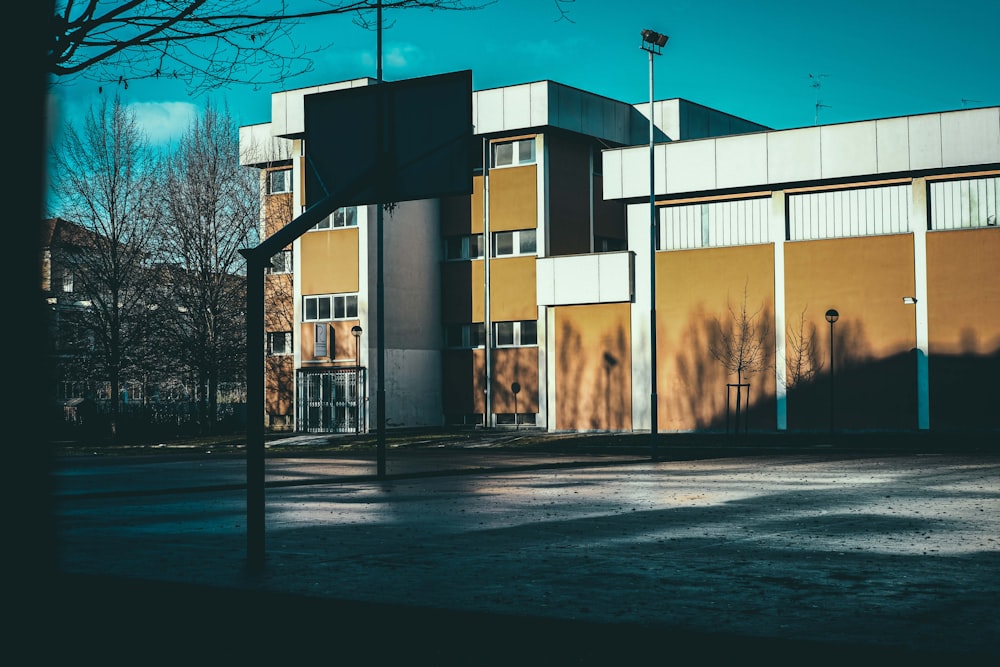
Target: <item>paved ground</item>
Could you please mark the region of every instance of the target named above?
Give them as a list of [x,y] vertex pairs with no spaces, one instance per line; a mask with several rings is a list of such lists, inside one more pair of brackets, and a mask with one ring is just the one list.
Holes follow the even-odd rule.
[[[79,646],[132,648],[113,628],[159,650],[246,657],[351,656],[381,663],[409,658],[419,664],[629,664],[652,657],[657,663],[748,659],[873,662],[891,658],[969,663],[1000,658],[1000,457],[994,454],[804,451],[653,462],[628,452],[577,454],[456,449],[440,451],[419,449],[390,452],[389,480],[372,479],[370,455],[344,454],[268,459],[267,567],[257,574],[245,570],[245,495],[239,487],[240,461],[199,457],[161,461],[63,461],[58,468],[62,587],[59,616]],[[103,600],[104,616],[90,614],[93,600]]]

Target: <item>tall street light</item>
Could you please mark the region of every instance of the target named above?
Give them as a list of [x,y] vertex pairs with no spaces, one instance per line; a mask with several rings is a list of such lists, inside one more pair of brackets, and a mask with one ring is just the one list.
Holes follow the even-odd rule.
[[654,55],[660,55],[670,37],[645,28],[641,33],[641,49],[648,52],[649,74],[649,191],[650,215],[650,343],[651,393],[650,446],[651,458],[657,459],[658,415],[657,366],[656,331],[656,258],[658,228],[655,202],[654,119],[653,107],[654,103]]
[[824,315],[830,326],[830,403],[829,407],[830,413],[830,432],[834,433],[834,377],[835,373],[834,364],[834,324],[839,318],[839,312],[834,309],[829,309]]

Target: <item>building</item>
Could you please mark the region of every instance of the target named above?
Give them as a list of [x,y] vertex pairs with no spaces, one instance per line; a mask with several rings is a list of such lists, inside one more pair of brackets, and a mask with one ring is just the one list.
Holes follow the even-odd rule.
[[[1000,253],[996,218],[1000,177],[1000,107],[776,131],[682,99],[658,100],[651,109],[656,130],[654,206],[650,204],[649,104],[632,105],[548,81],[474,92],[473,122],[481,153],[472,196],[401,203],[386,214],[385,261],[387,425],[523,424],[550,430],[649,430],[654,360],[659,431],[991,428],[989,382],[1000,368],[1000,286],[989,276]],[[321,431],[365,429],[374,374],[375,206],[339,210],[274,258],[267,280],[267,406],[269,426]],[[263,232],[266,236],[304,210],[304,96],[373,82],[363,79],[273,94],[271,123],[240,128],[243,163],[261,170]],[[650,267],[652,209],[658,225],[655,271]],[[650,321],[656,315],[654,358]]]

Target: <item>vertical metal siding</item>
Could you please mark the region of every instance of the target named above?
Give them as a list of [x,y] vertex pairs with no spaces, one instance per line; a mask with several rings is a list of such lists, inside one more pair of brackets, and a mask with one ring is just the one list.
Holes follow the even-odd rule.
[[910,185],[900,185],[828,191],[789,196],[789,240],[809,240],[904,233],[910,231],[909,210]]
[[660,209],[660,250],[677,250],[710,247],[721,247],[765,243],[770,240],[766,221],[770,198],[749,199],[668,206]]
[[987,178],[967,179],[953,181],[933,182],[930,186],[932,216],[931,221],[931,230],[947,230],[985,227],[991,224],[999,224],[997,218],[1000,207],[1000,176]]

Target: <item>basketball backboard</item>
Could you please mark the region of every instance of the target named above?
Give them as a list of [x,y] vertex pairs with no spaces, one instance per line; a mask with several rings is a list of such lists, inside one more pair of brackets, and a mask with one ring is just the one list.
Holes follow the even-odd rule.
[[396,202],[472,193],[473,164],[472,143],[472,75],[470,70],[312,94],[305,97],[305,188],[307,208],[352,184],[358,184],[348,201],[338,202],[341,206]]

